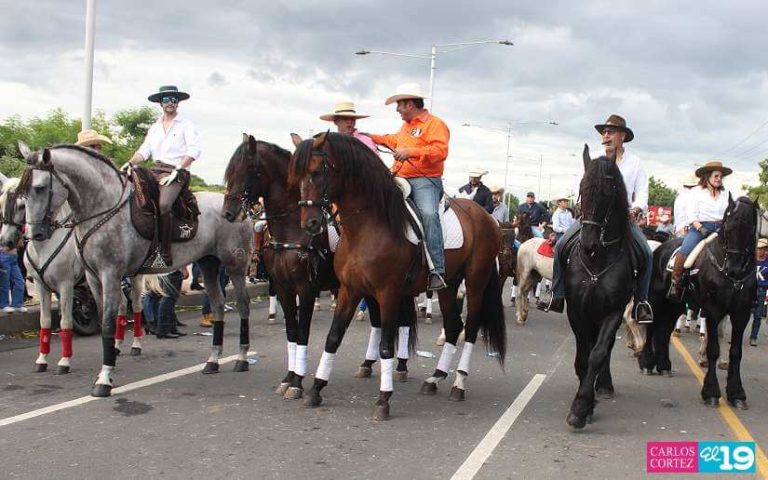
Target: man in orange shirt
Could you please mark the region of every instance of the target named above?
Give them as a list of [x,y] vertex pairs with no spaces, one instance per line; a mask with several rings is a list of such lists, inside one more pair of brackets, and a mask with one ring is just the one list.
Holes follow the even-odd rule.
[[391,169],[396,176],[406,179],[411,188],[410,196],[421,212],[427,248],[433,263],[429,277],[428,290],[438,290],[446,287],[444,279],[445,272],[442,229],[438,209],[443,192],[442,177],[445,161],[448,155],[449,129],[442,120],[428,112],[424,107],[424,99],[419,84],[409,83],[398,87],[397,93],[386,100],[385,105],[397,102],[397,111],[404,122],[397,134],[381,135],[369,135],[375,143],[385,145],[394,151],[395,163]]

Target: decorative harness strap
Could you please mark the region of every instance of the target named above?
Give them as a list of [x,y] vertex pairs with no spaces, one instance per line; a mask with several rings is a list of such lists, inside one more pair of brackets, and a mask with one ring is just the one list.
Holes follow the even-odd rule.
[[[43,284],[49,291],[58,293],[55,289],[51,288],[49,284],[45,281],[44,276],[47,269],[53,261],[63,249],[71,237],[74,231],[74,228],[69,228],[67,233],[51,254],[46,260],[41,267],[37,266],[29,254],[29,249],[25,250],[25,257],[26,259],[35,271],[38,277]],[[77,284],[83,278],[79,278],[75,283]]]

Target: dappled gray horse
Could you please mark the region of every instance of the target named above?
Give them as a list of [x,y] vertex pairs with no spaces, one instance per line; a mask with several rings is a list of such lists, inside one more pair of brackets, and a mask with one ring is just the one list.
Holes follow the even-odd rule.
[[[110,396],[112,388],[112,374],[116,361],[115,339],[117,314],[121,295],[120,282],[122,277],[145,273],[142,268],[148,258],[152,242],[141,237],[132,224],[130,218],[129,198],[134,188],[109,159],[90,149],[69,145],[63,145],[32,152],[21,141],[19,147],[27,162],[27,167],[19,189],[26,197],[27,222],[31,239],[38,241],[50,238],[57,226],[51,216],[65,201],[69,201],[78,254],[85,267],[87,280],[101,313],[102,323],[103,365],[91,392],[93,396]],[[245,371],[249,368],[246,357],[249,346],[249,300],[245,287],[245,279],[252,249],[252,226],[250,222],[230,223],[220,215],[224,195],[208,192],[196,195],[201,214],[198,231],[194,239],[172,246],[173,266],[163,271],[154,269],[155,273],[171,272],[195,261],[200,265],[214,314],[213,348],[202,373],[216,373],[222,351],[224,303],[223,295],[217,279],[220,264],[226,268],[234,285],[240,317],[240,348],[234,371]]]

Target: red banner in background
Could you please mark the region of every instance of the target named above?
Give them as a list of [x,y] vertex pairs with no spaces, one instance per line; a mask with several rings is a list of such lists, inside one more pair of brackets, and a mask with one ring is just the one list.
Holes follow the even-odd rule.
[[668,215],[672,221],[672,207],[653,206],[649,206],[648,211],[648,219],[647,224],[650,225],[655,226],[659,224],[659,217],[662,215]]

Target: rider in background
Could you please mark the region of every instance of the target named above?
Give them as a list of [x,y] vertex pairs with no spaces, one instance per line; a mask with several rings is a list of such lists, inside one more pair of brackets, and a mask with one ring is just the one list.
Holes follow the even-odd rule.
[[688,219],[690,226],[685,236],[679,252],[675,259],[671,277],[672,282],[666,297],[670,300],[678,302],[682,301],[684,290],[680,284],[685,260],[699,242],[712,233],[719,231],[729,202],[730,194],[723,186],[723,178],[731,174],[733,169],[726,167],[719,161],[711,161],[696,170],[696,175],[699,179],[699,186],[691,191],[686,209]]
[[691,175],[682,182],[683,188],[677,192],[678,194],[674,202],[673,210],[674,226],[675,231],[674,235],[677,237],[681,237],[686,234],[690,224],[687,213],[688,199],[691,193],[692,189],[698,185],[698,179],[695,175]]
[[562,196],[556,199],[557,204],[557,208],[552,217],[552,227],[558,242],[575,221],[572,212],[568,209],[569,203],[569,198],[566,196]]
[[765,306],[766,294],[768,291],[768,239],[761,238],[757,241],[756,250],[757,288],[756,304],[754,309],[750,339],[750,346],[757,346],[757,341],[760,325],[765,314]]
[[489,172],[476,167],[469,171],[469,182],[460,188],[457,197],[471,199],[477,203],[489,213],[493,213],[494,207],[491,190],[481,182],[481,177]]
[[[625,119],[615,114],[610,116],[604,124],[595,125],[595,129],[600,133],[606,156],[610,157],[614,156],[624,181],[630,206],[630,214],[634,217],[648,209],[648,179],[638,156],[626,150],[624,144],[632,141],[634,137],[633,131],[627,127]],[[636,247],[644,253],[644,267],[637,277],[634,292],[635,303],[633,313],[638,323],[653,323],[653,313],[648,298],[652,269],[651,252],[644,234],[637,225],[631,222],[631,231]],[[555,251],[554,264],[553,293],[550,305],[536,305],[541,309],[562,312],[564,307],[565,286],[561,276],[560,254],[564,245],[580,231],[581,223],[577,221],[558,243]]]
[[490,189],[492,197],[493,211],[492,209],[491,215],[496,219],[499,224],[504,224],[509,223],[509,208],[502,200],[504,193],[504,188],[496,185],[493,185]]
[[189,98],[189,94],[178,90],[176,86],[161,86],[157,92],[148,97],[149,102],[160,103],[163,113],[150,128],[144,141],[132,158],[122,168],[127,171],[149,158],[154,159],[155,163],[151,169],[160,186],[159,215],[159,223],[160,253],[164,264],[169,267],[172,263],[171,252],[172,219],[171,208],[182,191],[188,187],[190,179],[189,167],[202,153],[200,135],[193,121],[178,115],[178,103]]
[[397,111],[404,122],[398,133],[385,135],[369,135],[376,144],[385,145],[394,151],[395,163],[392,168],[394,176],[406,179],[411,188],[411,197],[422,215],[426,245],[434,265],[429,273],[428,290],[438,290],[445,288],[444,245],[438,207],[444,192],[442,178],[444,163],[447,157],[450,132],[446,124],[424,108],[424,96],[419,85],[415,83],[408,83],[399,86],[395,94],[386,99],[385,105],[397,102]]
[[535,237],[543,237],[543,233],[540,225],[542,221],[547,219],[547,211],[545,207],[536,201],[534,192],[531,191],[526,194],[526,202],[522,203],[518,206],[518,216],[520,216],[524,213],[528,213],[532,227],[533,233]]

